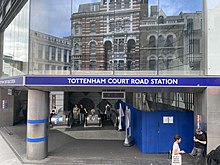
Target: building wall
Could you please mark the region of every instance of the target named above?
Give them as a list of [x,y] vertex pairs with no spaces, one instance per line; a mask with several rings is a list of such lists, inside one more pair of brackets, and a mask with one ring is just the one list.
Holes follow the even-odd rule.
[[[193,71],[199,71],[194,73],[195,74],[200,74],[200,72],[204,73],[204,67],[202,67],[202,62],[204,59],[204,53],[202,50],[202,43],[203,39],[201,21],[202,16],[201,12],[191,13],[181,13],[175,16],[168,16],[161,10],[159,14],[159,19],[157,19],[156,12],[153,12],[157,9],[157,5],[154,10],[153,5],[151,8],[151,16],[143,19],[140,27],[141,31],[140,40],[141,44],[140,49],[140,65],[142,70],[156,71],[157,74],[165,74],[169,73],[176,74],[181,74],[185,71],[193,74]],[[167,45],[169,36],[173,37],[172,41],[172,45]],[[154,39],[154,44],[152,44],[152,39]],[[174,71],[176,72],[169,72]]]
[[43,33],[31,30],[30,35],[30,57],[29,68],[30,74],[59,74],[64,74],[64,70],[70,70],[71,68],[71,41],[67,38],[61,38],[50,35]]
[[[74,69],[77,70],[83,69],[100,70],[110,70],[114,69],[119,70],[130,70],[139,69],[139,24],[141,15],[145,16],[148,10],[147,5],[147,1],[144,1],[142,5],[140,1],[133,1],[128,5],[123,1],[119,4],[115,2],[103,1],[100,3],[88,4],[80,5],[78,13],[73,13],[72,18],[72,32],[73,50],[72,52],[75,65]],[[93,41],[96,45],[96,53],[91,53],[90,50],[91,50],[90,45]],[[95,22],[96,29],[93,33],[91,30],[91,25]],[[128,51],[129,39],[133,44],[131,50]],[[105,46],[108,41],[111,47],[108,50]],[[115,48],[120,44],[122,44],[122,48]],[[140,6],[144,7],[144,10],[140,10]],[[91,6],[96,9],[91,11]]]

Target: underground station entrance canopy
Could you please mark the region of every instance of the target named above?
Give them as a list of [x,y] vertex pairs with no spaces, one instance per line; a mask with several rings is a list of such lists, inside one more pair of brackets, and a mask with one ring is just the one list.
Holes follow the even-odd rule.
[[203,87],[216,86],[220,86],[220,77],[206,76],[185,77],[160,76],[74,76],[26,76],[12,77],[4,79],[0,79],[0,86],[5,87],[25,86],[29,87],[34,86],[73,86],[102,87],[100,86],[107,87]]

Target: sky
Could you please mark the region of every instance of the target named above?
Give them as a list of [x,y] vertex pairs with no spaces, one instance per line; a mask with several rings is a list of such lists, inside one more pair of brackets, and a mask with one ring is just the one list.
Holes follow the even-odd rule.
[[[202,0],[159,0],[159,5],[161,10],[162,9],[165,13],[165,14],[169,16],[174,15],[178,15],[181,11],[185,13],[190,12],[201,11],[202,9]],[[149,0],[149,4],[152,5],[158,5],[158,0]]]
[[[99,2],[102,0],[33,0],[31,2],[31,29],[59,37],[63,38],[62,37],[71,35],[71,26],[70,22],[71,12],[71,8],[72,8],[72,13],[77,12],[79,4],[82,4],[95,2]],[[159,0],[159,5],[161,10],[162,8],[166,15],[176,15],[180,13],[181,11],[184,12],[190,12],[201,11],[202,7],[202,0]],[[149,5],[156,5],[158,4],[158,0],[149,0]],[[216,5],[215,1],[216,2],[219,2],[220,0],[209,0],[211,6]],[[71,5],[71,1],[72,1],[72,6]]]

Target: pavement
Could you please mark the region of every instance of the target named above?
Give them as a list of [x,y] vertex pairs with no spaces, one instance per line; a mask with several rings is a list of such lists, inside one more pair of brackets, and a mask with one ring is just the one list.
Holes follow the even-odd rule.
[[[168,154],[147,154],[141,153],[135,145],[130,147],[123,147],[123,140],[118,139],[114,140],[110,139],[84,139],[74,138],[75,134],[70,134],[71,130],[63,127],[50,129],[49,132],[49,154],[46,159],[39,161],[33,161],[27,160],[26,155],[26,145],[25,141],[26,137],[26,125],[18,125],[16,126],[6,127],[0,128],[0,146],[5,148],[0,150],[0,164],[3,165],[37,164],[48,165],[86,165],[84,164],[93,165],[171,165],[171,159],[168,159]],[[193,165],[193,159],[187,154],[183,154],[183,165]]]

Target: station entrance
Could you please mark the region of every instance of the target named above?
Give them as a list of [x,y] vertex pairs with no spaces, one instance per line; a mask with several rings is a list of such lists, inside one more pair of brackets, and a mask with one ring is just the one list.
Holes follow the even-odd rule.
[[[42,159],[46,157],[48,153],[48,143],[50,138],[48,135],[48,128],[50,112],[54,106],[67,117],[69,112],[72,111],[75,105],[82,104],[91,113],[93,108],[96,112],[103,113],[105,107],[107,102],[116,113],[121,105],[121,108],[124,113],[124,120],[121,125],[124,130],[118,131],[117,122],[111,121],[115,132],[123,132],[127,130],[126,123],[126,110],[129,109],[131,113],[131,118],[129,127],[131,131],[131,135],[135,144],[142,153],[166,153],[171,147],[173,142],[172,139],[175,134],[181,134],[184,140],[181,143],[183,150],[186,145],[186,151],[190,152],[192,145],[192,138],[195,128],[199,126],[204,130],[209,130],[208,134],[208,138],[212,137],[212,129],[205,128],[208,126],[217,127],[211,120],[216,121],[214,117],[209,112],[216,111],[215,106],[210,106],[209,102],[215,105],[218,103],[217,99],[219,95],[219,91],[218,87],[211,87],[205,86],[211,81],[204,79],[195,78],[186,81],[185,78],[176,78],[178,84],[171,86],[170,84],[162,86],[157,86],[153,84],[146,85],[140,84],[135,84],[131,85],[133,77],[118,77],[118,79],[126,79],[128,84],[119,85],[115,84],[111,84],[111,77],[95,77],[90,79],[95,80],[102,79],[106,84],[81,84],[84,82],[71,82],[72,78],[66,77],[39,77],[29,76],[19,79],[19,83],[26,84],[25,87],[17,85],[16,91],[27,91],[27,134],[26,138],[27,148],[27,155],[29,159]],[[8,88],[13,88],[5,86],[2,90],[2,95],[4,102],[4,106],[10,110],[3,113],[10,113],[15,110],[15,105],[19,95],[15,97],[15,93],[9,93]],[[120,92],[126,93],[124,99],[115,100],[102,97],[102,93],[107,91]],[[215,147],[216,140],[212,140],[209,144],[208,152],[212,145]],[[153,78],[140,77],[134,79],[149,79],[149,84]],[[166,143],[160,144],[161,136]],[[55,121],[61,122],[59,117],[55,117]],[[12,106],[7,107],[6,104],[10,102]],[[42,150],[37,154],[32,151]],[[106,116],[101,118],[105,123]],[[25,94],[19,96],[25,99]],[[94,124],[90,121],[87,126]],[[83,125],[83,128],[90,128]],[[76,79],[85,80],[77,77]],[[51,98],[56,98],[55,101]],[[209,125],[206,124],[209,120]],[[57,101],[60,102],[58,106]],[[95,82],[86,82],[93,83]]]
[[[56,114],[53,118],[53,129],[59,128],[58,130],[76,139],[82,139],[121,140],[122,145],[125,138],[126,121],[125,112],[127,106],[131,111],[131,135],[135,144],[142,153],[166,153],[172,146],[174,134],[180,134],[184,140],[181,145],[186,152],[190,152],[193,146],[192,138],[194,133],[194,129],[197,125],[196,121],[197,113],[195,102],[196,93],[200,93],[204,90],[201,88],[184,88],[186,89],[178,88],[121,88],[120,90],[117,88],[100,88],[93,89],[85,88],[76,88],[70,87],[64,91],[60,91],[64,88],[58,87],[53,87],[53,89],[50,93],[50,111],[55,107],[59,107]],[[86,123],[80,124],[80,113],[77,114],[77,118],[71,121],[70,118],[70,114],[73,110],[75,105],[79,108],[82,104],[88,113],[88,119],[84,118]],[[123,105],[122,106],[121,126],[119,130],[119,104]],[[107,103],[111,108],[109,119],[106,112],[106,107]],[[93,109],[95,110],[95,114],[98,114],[98,118],[92,119],[91,114]],[[166,143],[160,143],[161,136]],[[65,126],[65,129],[61,129],[61,126]],[[42,90],[45,87],[38,87]]]

